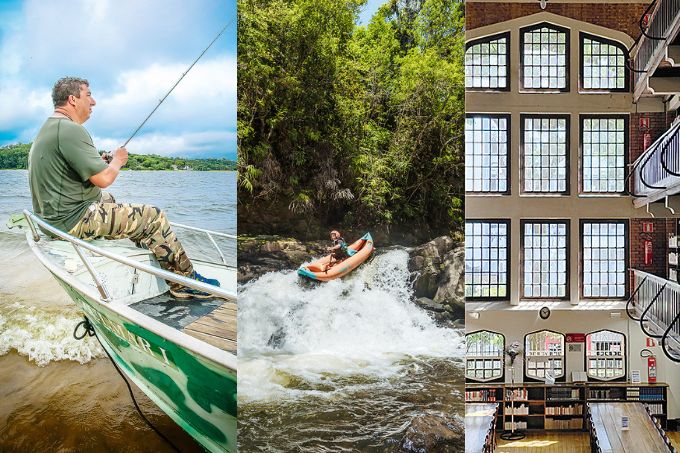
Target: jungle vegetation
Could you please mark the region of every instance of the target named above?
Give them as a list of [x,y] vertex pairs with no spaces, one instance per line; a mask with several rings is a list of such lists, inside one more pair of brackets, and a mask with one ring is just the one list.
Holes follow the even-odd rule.
[[238,141],[239,203],[249,206],[279,205],[300,216],[305,216],[323,224],[401,225],[429,223],[459,232],[463,222],[464,166],[464,3],[450,0],[388,0],[365,26],[356,24],[364,0],[238,0]]
[[[236,170],[236,163],[232,161],[225,159],[210,158],[206,159],[191,159],[168,157],[153,155],[129,154],[129,158],[124,170],[194,170],[198,171],[221,170]],[[27,169],[28,165],[28,154],[30,150],[31,144],[16,144],[0,147],[0,169]]]

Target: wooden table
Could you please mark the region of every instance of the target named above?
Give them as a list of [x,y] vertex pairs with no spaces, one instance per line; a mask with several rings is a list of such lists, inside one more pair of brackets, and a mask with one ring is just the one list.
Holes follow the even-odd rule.
[[[604,403],[588,403],[594,426],[596,438],[603,453],[628,453],[657,452],[661,453],[669,451],[661,436],[641,402],[606,402]],[[622,430],[622,416],[629,416],[629,426],[627,430]]]
[[466,403],[465,428],[465,453],[480,453],[484,452],[489,440],[493,446],[494,440],[494,422],[498,407],[498,403]]

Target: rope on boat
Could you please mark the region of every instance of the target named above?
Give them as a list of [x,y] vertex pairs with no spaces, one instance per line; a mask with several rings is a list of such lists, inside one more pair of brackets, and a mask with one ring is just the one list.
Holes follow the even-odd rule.
[[[87,335],[95,337],[104,351],[107,355],[114,367],[125,383],[127,387],[133,403],[137,411],[141,417],[151,429],[171,447],[175,452],[180,453],[180,451],[176,445],[157,428],[153,425],[149,419],[145,416],[137,402],[131,386],[127,379],[99,338],[92,324],[91,324],[86,316],[84,316],[84,320],[77,324],[72,335],[78,340],[82,340]],[[82,335],[77,334],[78,330],[82,325],[85,329]]]
[[[73,337],[77,340],[81,340],[87,336],[96,336],[96,332],[95,332],[93,327],[90,323],[86,316],[84,320],[77,324],[75,328],[73,333]],[[83,325],[84,330],[82,335],[78,335],[78,329]]]

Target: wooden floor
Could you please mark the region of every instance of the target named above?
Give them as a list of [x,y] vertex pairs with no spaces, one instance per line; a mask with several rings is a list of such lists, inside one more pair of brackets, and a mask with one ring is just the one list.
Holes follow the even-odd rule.
[[669,432],[671,431],[667,432],[673,446],[674,447],[680,451],[680,432]]
[[198,319],[185,327],[182,331],[188,334],[229,352],[236,354],[237,348],[237,330],[236,326],[237,304],[225,301],[222,305],[214,310],[210,313]]
[[590,453],[590,442],[588,432],[568,432],[546,431],[533,433],[528,432],[526,438],[516,441],[506,441],[502,440],[497,436],[497,446],[494,453]]

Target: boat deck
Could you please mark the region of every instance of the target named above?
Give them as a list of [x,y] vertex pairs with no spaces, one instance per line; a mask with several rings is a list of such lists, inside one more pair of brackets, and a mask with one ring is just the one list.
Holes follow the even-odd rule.
[[194,321],[182,329],[183,332],[219,348],[230,352],[236,354],[237,346],[237,341],[236,337],[237,333],[236,321],[237,307],[235,303],[224,301],[224,303],[209,313]]
[[235,354],[237,349],[236,329],[237,304],[233,302],[229,302],[219,298],[202,300],[195,299],[187,300],[181,300],[171,297],[169,293],[164,294],[131,305],[132,308],[165,324],[181,331],[189,335],[226,351]]

